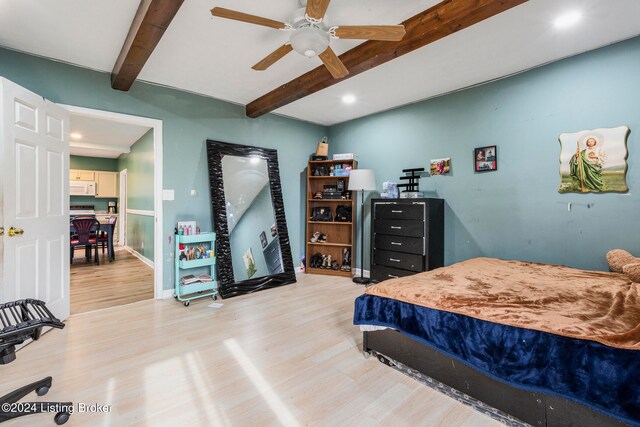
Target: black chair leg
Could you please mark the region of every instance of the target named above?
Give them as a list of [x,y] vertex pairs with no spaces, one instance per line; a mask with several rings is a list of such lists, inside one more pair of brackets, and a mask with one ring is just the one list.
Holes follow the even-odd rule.
[[22,402],[22,407],[20,411],[8,411],[5,404],[10,405],[17,402],[28,394],[35,390],[37,395],[42,396],[46,394],[52,385],[52,377],[47,377],[43,379],[22,387],[1,397],[0,400],[0,423],[23,416],[40,413],[55,413],[54,420],[58,425],[64,424],[69,418],[73,410],[73,404],[70,402]]
[[14,403],[24,397],[31,392],[34,391],[41,396],[47,393],[49,389],[52,385],[52,377],[46,377],[46,378],[32,383],[15,390],[9,393],[4,396],[0,397],[0,403]]

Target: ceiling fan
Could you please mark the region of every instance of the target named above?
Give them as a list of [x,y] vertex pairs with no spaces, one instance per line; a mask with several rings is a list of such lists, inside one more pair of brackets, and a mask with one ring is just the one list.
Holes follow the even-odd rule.
[[265,70],[293,50],[300,54],[310,58],[318,56],[335,79],[343,78],[350,73],[329,45],[331,39],[355,39],[389,41],[401,41],[405,34],[405,29],[403,25],[380,26],[328,26],[326,12],[331,0],[299,0],[302,7],[298,9],[292,14],[287,22],[277,21],[224,8],[216,7],[211,10],[213,16],[265,26],[280,30],[291,32],[289,42],[277,49],[252,67],[255,70]]

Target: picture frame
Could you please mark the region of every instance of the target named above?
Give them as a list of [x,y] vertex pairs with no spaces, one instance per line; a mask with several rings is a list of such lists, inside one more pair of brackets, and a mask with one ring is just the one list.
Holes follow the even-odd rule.
[[265,231],[262,231],[259,237],[260,237],[261,244],[263,249],[268,245],[267,239]]
[[495,144],[490,146],[478,147],[474,149],[474,171],[477,173],[492,172],[498,170],[497,153],[497,147]]
[[444,175],[449,175],[451,166],[451,158],[431,159],[430,164],[430,172],[431,176]]
[[629,152],[627,146],[630,130],[629,126],[620,126],[613,128],[602,128],[563,133],[558,136],[561,148],[560,157],[560,183],[558,193],[604,193],[608,192],[625,193],[629,191],[627,180],[628,160]]

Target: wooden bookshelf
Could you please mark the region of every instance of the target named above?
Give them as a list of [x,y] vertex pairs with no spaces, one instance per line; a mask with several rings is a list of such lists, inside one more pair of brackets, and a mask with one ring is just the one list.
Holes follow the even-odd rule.
[[[328,168],[332,165],[350,165],[353,169],[357,169],[357,160],[327,160],[325,161],[309,161],[307,171],[306,234],[306,273],[336,276],[351,277],[354,264],[353,244],[355,237],[355,220],[356,220],[353,197],[356,195],[351,192],[345,191],[349,195],[349,199],[313,199],[314,194],[324,191],[324,185],[333,185],[337,186],[338,180],[345,180],[345,189],[348,188],[349,176],[314,176],[313,172],[319,165]],[[331,208],[334,219],[336,215],[336,208],[340,205],[346,205],[352,208],[352,222],[335,222],[311,221],[313,207],[325,206]],[[310,262],[314,254],[319,253],[331,255],[332,259],[338,262],[338,266],[342,267],[343,252],[345,248],[351,251],[351,258],[350,271],[346,271],[320,268],[309,268]],[[312,243],[310,239],[316,231],[327,235],[327,241]]]

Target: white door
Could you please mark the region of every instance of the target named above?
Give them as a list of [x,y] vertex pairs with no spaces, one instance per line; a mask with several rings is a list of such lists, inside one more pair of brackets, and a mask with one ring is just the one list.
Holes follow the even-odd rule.
[[0,78],[0,227],[4,227],[4,234],[0,239],[0,302],[31,298],[43,300],[55,316],[62,320],[69,316],[70,309],[69,286],[69,197],[68,193],[69,151],[68,131],[69,117],[66,110],[34,93],[27,90],[4,78]]

